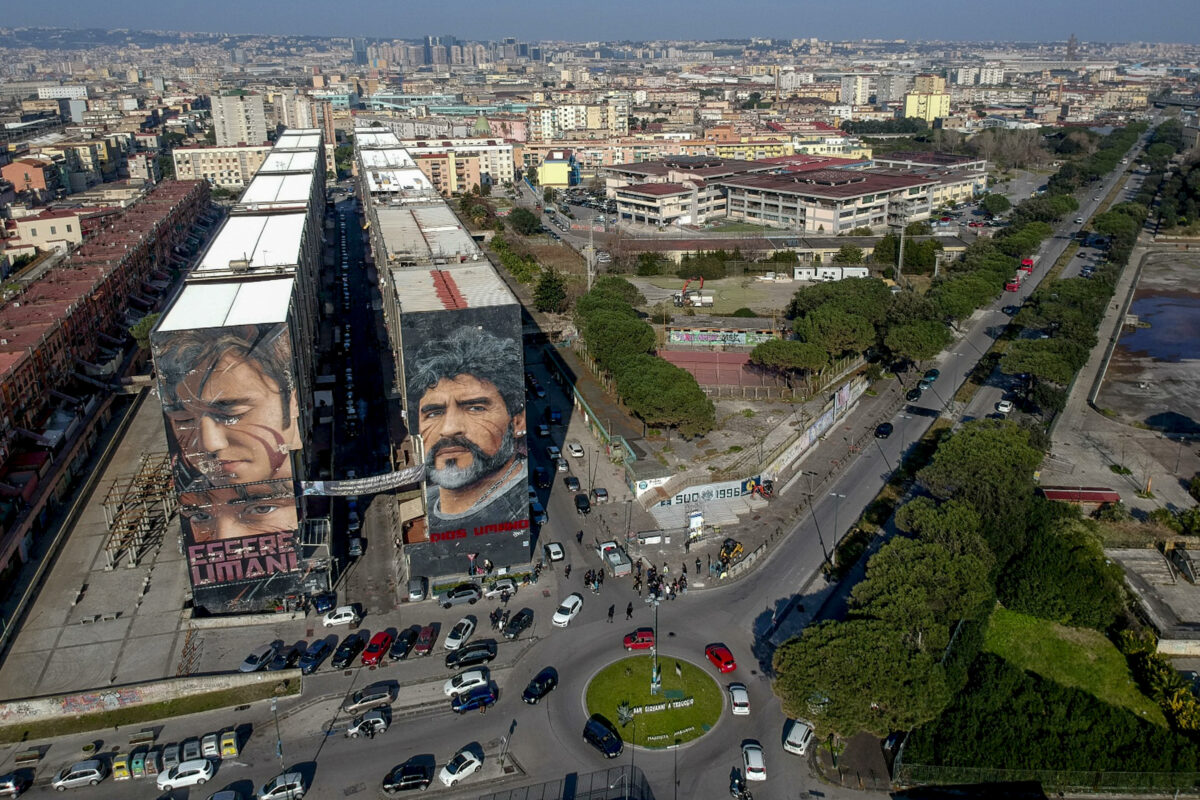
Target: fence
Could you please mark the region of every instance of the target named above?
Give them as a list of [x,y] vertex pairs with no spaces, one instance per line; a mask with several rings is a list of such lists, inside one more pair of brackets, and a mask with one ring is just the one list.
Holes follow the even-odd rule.
[[1134,790],[1166,794],[1181,790],[1200,790],[1200,773],[1127,772],[1035,770],[901,764],[898,759],[893,783],[898,786],[1037,782],[1048,792],[1082,792],[1127,791]]
[[641,769],[631,766],[606,769],[584,774],[571,773],[558,780],[481,795],[478,800],[563,800],[568,797],[574,800],[655,800],[653,792]]

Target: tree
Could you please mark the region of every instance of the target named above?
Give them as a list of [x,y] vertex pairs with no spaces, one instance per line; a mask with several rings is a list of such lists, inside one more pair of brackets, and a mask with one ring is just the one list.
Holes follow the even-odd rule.
[[908,646],[916,650],[940,654],[949,643],[949,629],[959,621],[991,610],[987,607],[993,592],[989,572],[991,562],[990,555],[985,559],[974,554],[956,555],[939,543],[897,537],[888,542],[868,561],[865,579],[854,587],[852,594],[854,613],[877,619],[889,624],[904,637]]
[[980,200],[980,207],[989,214],[993,216],[999,215],[1004,213],[1011,209],[1012,205],[1008,198],[1002,194],[988,193]]
[[861,264],[863,260],[863,252],[862,248],[849,244],[842,246],[833,258],[833,263],[846,264]]
[[542,226],[538,216],[526,208],[516,208],[511,212],[507,218],[508,225],[515,231],[520,234],[528,236],[533,235],[540,232]]
[[486,181],[478,186],[477,194],[483,197],[487,197],[491,195],[492,189],[492,183]]
[[789,340],[772,339],[758,345],[750,352],[750,361],[761,367],[786,374],[793,372],[802,373],[807,381],[813,373],[822,369],[828,364],[828,353],[821,347],[812,343]]
[[649,252],[638,253],[635,271],[638,276],[655,276],[663,273],[663,260],[657,253]]
[[554,190],[549,187],[545,187],[543,193],[543,198],[544,204],[548,205],[553,204],[554,200]]
[[539,311],[546,312],[561,313],[566,310],[567,302],[566,284],[561,275],[552,269],[547,269],[542,274],[535,288],[534,297],[535,308]]
[[531,166],[526,169],[526,178],[531,185],[536,185],[538,178],[538,172],[537,167]]
[[615,275],[606,275],[598,278],[594,283],[592,293],[610,295],[618,298],[625,303],[631,306],[643,305],[646,301],[640,290],[626,279]]
[[161,154],[156,157],[156,161],[160,172],[164,179],[173,179],[175,176],[175,168],[173,158],[170,154]]
[[140,349],[149,349],[150,345],[150,333],[153,328],[161,316],[161,313],[151,313],[146,315],[134,325],[129,328],[129,332]]
[[864,730],[882,736],[897,730],[907,730],[936,718],[949,700],[945,676],[937,655],[914,649],[888,623],[871,619],[856,619],[843,622],[825,622],[806,628],[802,634],[779,647],[774,656],[775,688],[787,716],[812,720],[819,738],[832,733],[844,739]]
[[816,345],[836,358],[848,353],[862,353],[875,340],[875,333],[871,323],[861,316],[829,307],[822,307],[795,321],[794,328],[801,341]]
[[934,321],[927,320],[908,323],[890,328],[884,338],[885,345],[897,358],[909,360],[920,363],[936,356],[950,342],[950,333],[944,324]]
[[982,517],[971,505],[955,500],[939,503],[928,497],[917,497],[901,506],[894,517],[898,528],[912,534],[920,540],[938,544],[946,548],[953,556],[972,555],[988,562],[989,566],[994,562],[994,557],[980,536]]

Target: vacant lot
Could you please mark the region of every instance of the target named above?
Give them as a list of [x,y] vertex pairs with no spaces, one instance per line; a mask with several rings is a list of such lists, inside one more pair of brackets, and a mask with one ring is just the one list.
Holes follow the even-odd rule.
[[997,609],[991,619],[985,643],[985,650],[992,652],[1018,667],[1063,685],[1081,689],[1112,705],[1124,708],[1155,724],[1165,726],[1166,722],[1158,706],[1140,692],[1128,668],[1125,658],[1107,638],[1096,630],[1068,627],[1004,609]]

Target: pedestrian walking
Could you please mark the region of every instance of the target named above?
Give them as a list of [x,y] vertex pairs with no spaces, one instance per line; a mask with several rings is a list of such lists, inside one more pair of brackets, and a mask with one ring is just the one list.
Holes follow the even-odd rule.
[[577,534],[577,543],[580,544],[582,543],[583,534],[583,530],[579,530]]
[[688,571],[687,565],[686,561],[682,563],[682,567],[681,571],[683,575],[686,575]]
[[702,566],[701,561],[698,556],[695,561],[695,569],[697,574],[700,574],[702,570]]
[[565,568],[564,573],[564,578],[569,579],[572,567],[569,563]]
[[608,613],[608,621],[610,624],[613,623],[615,611],[615,604],[609,606]]
[[627,620],[631,620],[633,615],[633,605],[631,601],[627,607],[626,611],[626,615]]
[[663,564],[662,573],[665,575],[669,574],[669,568],[668,564],[665,560]]

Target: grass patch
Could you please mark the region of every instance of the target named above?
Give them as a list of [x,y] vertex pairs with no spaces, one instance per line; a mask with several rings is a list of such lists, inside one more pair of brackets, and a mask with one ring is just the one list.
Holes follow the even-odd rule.
[[[624,740],[644,747],[666,747],[674,744],[676,737],[685,743],[704,735],[718,720],[724,708],[723,690],[705,670],[689,662],[670,657],[660,657],[662,692],[656,696],[649,694],[653,660],[651,654],[622,658],[600,670],[589,683],[586,694],[587,713],[600,713],[617,725]],[[633,721],[624,726],[619,725],[618,708],[625,701],[632,707],[648,705],[691,696],[696,700],[688,707],[635,715]],[[682,676],[676,674],[676,664],[681,668]]]
[[771,231],[777,231],[780,229],[766,226],[749,223],[735,222],[704,229],[713,233],[756,232]]
[[11,743],[62,736],[177,717],[246,704],[276,696],[297,695],[300,690],[300,680],[294,679],[281,681],[266,681],[248,686],[187,696],[167,701],[102,712],[73,716],[69,716],[26,724],[0,727],[0,743]]
[[1073,628],[998,607],[992,616],[986,634],[984,648],[1020,668],[1037,674],[1061,685],[1080,689],[1111,705],[1126,709],[1146,720],[1165,727],[1167,722],[1157,704],[1140,692],[1124,657],[1111,642],[1098,631],[1082,628]]

